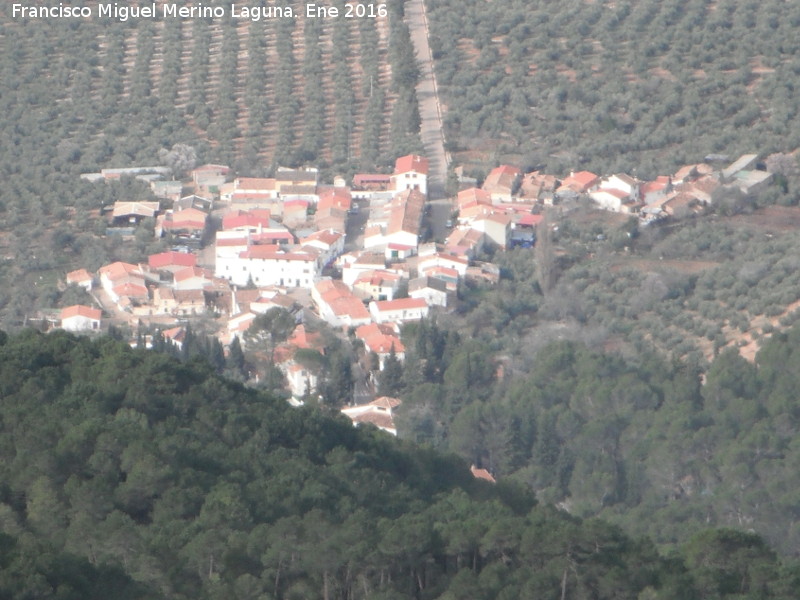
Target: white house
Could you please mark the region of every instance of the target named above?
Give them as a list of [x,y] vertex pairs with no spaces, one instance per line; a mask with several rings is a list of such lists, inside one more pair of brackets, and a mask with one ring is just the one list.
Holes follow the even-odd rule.
[[100,310],[82,305],[73,305],[62,310],[60,315],[62,328],[67,331],[76,332],[99,330],[101,323],[101,318],[102,314]]
[[393,353],[398,360],[402,362],[405,358],[405,348],[398,335],[399,329],[396,324],[384,324],[371,323],[358,327],[355,332],[356,338],[362,340],[367,350],[374,353],[378,356],[379,364],[379,371],[384,369],[386,359]]
[[448,302],[448,294],[447,283],[443,280],[433,277],[419,277],[409,282],[409,296],[412,298],[424,299],[428,306],[435,306],[446,307]]
[[506,249],[511,232],[512,215],[504,213],[494,213],[478,217],[472,221],[471,226],[475,230],[483,232],[486,236],[489,239],[502,249]]
[[334,231],[333,229],[325,229],[327,230],[318,231],[302,239],[300,242],[301,247],[311,246],[320,250],[320,261],[322,265],[327,265],[333,262],[344,250],[345,237],[342,233]]
[[429,160],[419,155],[407,155],[397,159],[395,165],[394,173],[391,179],[393,192],[398,192],[406,190],[416,190],[427,197],[427,177],[429,169]]
[[368,404],[344,408],[340,411],[353,421],[354,426],[368,423],[374,425],[380,429],[396,436],[397,430],[393,420],[392,410],[401,404],[400,399],[385,397],[381,397]]
[[373,319],[377,323],[400,323],[417,320],[424,318],[428,315],[429,309],[425,300],[420,298],[404,298],[395,300],[379,301],[372,301],[369,305],[369,311]]
[[417,268],[420,275],[426,274],[435,267],[442,267],[456,271],[461,278],[466,274],[469,263],[468,259],[457,256],[440,253],[437,253],[420,259]]
[[286,250],[274,245],[251,246],[234,258],[225,260],[223,265],[216,264],[216,274],[229,280],[234,284],[244,286],[251,282],[260,287],[267,286],[294,287],[310,288],[319,276],[318,253],[307,249]]
[[371,319],[370,313],[366,308],[361,300],[357,298],[345,284],[340,281],[328,279],[323,279],[313,286],[311,292],[312,299],[317,306],[321,317],[332,326],[339,327],[356,327],[370,323]]
[[82,287],[87,291],[91,291],[93,286],[93,276],[85,269],[78,269],[80,270],[73,271],[67,274],[66,279],[67,284],[73,284]]

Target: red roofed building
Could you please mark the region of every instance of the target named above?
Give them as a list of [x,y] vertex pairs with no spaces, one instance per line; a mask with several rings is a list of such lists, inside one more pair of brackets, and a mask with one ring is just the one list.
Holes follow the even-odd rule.
[[394,174],[391,179],[393,184],[391,187],[396,192],[407,190],[418,190],[422,195],[427,195],[427,177],[429,169],[429,163],[428,159],[418,155],[407,155],[397,159],[395,165]]
[[179,270],[174,273],[174,290],[201,290],[213,284],[213,274],[210,270],[192,266]]
[[361,300],[359,300],[345,284],[340,281],[325,279],[316,283],[311,291],[312,299],[317,306],[321,317],[330,324],[334,326],[355,327],[369,323],[371,319],[370,314]]
[[344,234],[331,229],[327,229],[313,233],[300,241],[301,248],[307,246],[318,248],[321,251],[320,260],[323,265],[327,265],[334,261],[337,257],[343,253],[345,238]]
[[384,243],[388,245],[392,243],[417,249],[425,202],[425,197],[422,192],[415,190],[407,190],[397,194],[391,205],[389,220],[384,237]]
[[179,350],[181,350],[186,336],[186,332],[185,328],[180,326],[168,329],[161,332],[162,337],[167,341],[171,342]]
[[357,328],[355,334],[356,338],[362,340],[367,350],[376,354],[379,360],[379,369],[383,370],[387,358],[394,352],[396,358],[401,361],[404,361],[405,355],[405,348],[397,334],[397,327],[386,324],[381,324],[371,323]]
[[93,276],[85,268],[70,272],[66,276],[66,281],[68,285],[74,284],[84,288],[88,291],[91,291],[93,284]]
[[645,183],[640,186],[640,191],[641,199],[647,204],[649,204],[663,198],[672,191],[672,182],[670,176],[659,176],[653,181]]
[[571,173],[568,177],[563,180],[559,191],[566,189],[570,190],[575,193],[580,194],[586,193],[595,187],[600,182],[600,178],[596,175],[587,171],[581,171],[577,173]]
[[427,272],[434,267],[444,267],[455,270],[459,276],[464,276],[469,265],[468,259],[457,256],[441,253],[436,253],[420,259],[417,266],[420,275],[431,274]]
[[175,234],[185,234],[198,237],[202,235],[205,230],[207,221],[207,214],[200,210],[193,208],[187,208],[185,209],[168,213],[159,219],[161,230]]
[[461,210],[477,205],[490,206],[492,205],[492,198],[490,193],[482,189],[473,187],[458,192],[457,201],[457,205],[460,211]]
[[399,287],[401,279],[400,275],[384,270],[381,269],[364,271],[360,273],[352,285],[354,293],[366,300],[376,299],[379,300],[392,300]]
[[247,211],[239,210],[229,213],[223,217],[222,225],[222,229],[226,231],[256,231],[270,228],[271,220],[271,211],[264,209],[252,209]]
[[120,262],[116,262],[100,268],[98,272],[100,277],[101,285],[113,301],[118,303],[123,297],[127,297],[138,300],[148,300],[148,292],[144,281],[144,277],[138,266],[132,264]]
[[372,301],[369,305],[369,311],[374,321],[379,324],[384,323],[400,323],[418,320],[424,318],[428,315],[429,309],[425,300],[421,298],[403,298],[394,300],[380,301]]
[[482,468],[477,468],[474,464],[470,468],[472,474],[474,478],[486,480],[491,483],[496,483],[495,478],[487,470]]
[[102,313],[97,309],[82,305],[73,305],[62,310],[60,314],[61,326],[64,330],[75,332],[98,330],[100,329]]
[[196,255],[190,253],[170,251],[151,255],[148,258],[148,265],[152,270],[165,271],[172,273],[190,267],[196,266]]
[[258,286],[298,287],[311,288],[320,273],[319,254],[312,248],[299,250],[286,251],[277,246],[271,245],[254,245],[239,254],[238,258],[229,262],[230,271],[217,274],[228,279],[233,283],[239,285],[246,285],[251,281]]
[[488,175],[481,188],[490,195],[493,203],[506,202],[512,202],[514,194],[519,184],[522,175],[520,169],[507,165],[502,165],[493,169]]
[[393,420],[392,410],[401,404],[400,399],[385,397],[381,397],[370,403],[369,404],[343,408],[341,412],[353,421],[354,426],[358,426],[364,424],[371,424],[393,435],[397,436],[397,430]]

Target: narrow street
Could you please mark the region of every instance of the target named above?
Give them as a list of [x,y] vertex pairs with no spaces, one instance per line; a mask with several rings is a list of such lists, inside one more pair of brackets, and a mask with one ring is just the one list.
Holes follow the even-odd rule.
[[423,0],[408,0],[405,5],[405,17],[415,49],[420,71],[420,78],[416,88],[419,104],[421,123],[421,137],[430,166],[428,187],[430,200],[444,198],[447,179],[449,157],[445,150],[442,115],[433,65],[432,55],[428,41],[429,29]]

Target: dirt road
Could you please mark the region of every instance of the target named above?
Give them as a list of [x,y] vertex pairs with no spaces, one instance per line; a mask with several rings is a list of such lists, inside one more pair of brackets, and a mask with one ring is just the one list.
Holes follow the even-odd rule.
[[405,5],[405,19],[409,28],[420,70],[420,78],[416,88],[419,104],[421,120],[421,137],[430,166],[428,187],[430,199],[444,198],[448,171],[449,157],[445,150],[441,105],[439,101],[432,56],[428,41],[429,30],[423,0],[408,0]]

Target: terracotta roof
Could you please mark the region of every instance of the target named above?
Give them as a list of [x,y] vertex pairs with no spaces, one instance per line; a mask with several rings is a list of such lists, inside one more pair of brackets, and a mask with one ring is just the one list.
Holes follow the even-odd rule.
[[328,245],[332,245],[338,241],[343,237],[342,233],[329,229],[326,230],[318,231],[301,240],[301,245],[314,241],[318,241]]
[[401,400],[397,398],[382,396],[373,401],[368,404],[372,406],[376,406],[389,409],[393,409],[402,404]]
[[317,206],[317,211],[325,211],[335,207],[344,210],[348,210],[352,204],[352,196],[349,188],[343,187],[337,187],[327,187],[320,191]]
[[98,309],[97,309],[83,305],[74,305],[61,310],[60,317],[62,321],[69,318],[78,317],[82,317],[96,320],[100,320],[102,316],[102,312]]
[[395,353],[402,354],[405,352],[405,348],[400,339],[394,332],[390,325],[371,323],[357,328],[355,334],[357,338],[362,340],[370,351],[380,354],[389,354],[394,349]]
[[427,304],[425,300],[420,298],[403,298],[399,299],[375,302],[376,309],[381,312],[400,310],[418,309],[427,307]]
[[286,343],[297,348],[310,349],[317,349],[322,348],[323,345],[321,335],[316,332],[307,332],[305,327],[301,322],[295,329],[289,338],[288,338]]
[[475,478],[482,479],[488,481],[492,483],[496,483],[495,479],[486,469],[478,468],[473,464],[470,469],[472,474]]
[[387,282],[395,282],[401,279],[401,275],[384,270],[365,270],[356,279],[354,283],[363,283],[367,282],[371,285],[379,286]]
[[511,192],[517,180],[521,175],[520,169],[507,165],[502,165],[493,169],[488,175],[482,187],[485,191],[492,192]]
[[131,282],[127,282],[113,287],[113,291],[117,296],[122,297],[127,296],[137,298],[147,298],[149,294],[147,288],[143,285],[136,284]]
[[98,273],[105,276],[108,279],[112,281],[126,277],[132,274],[140,275],[139,268],[135,265],[118,261],[102,267],[99,269]]
[[230,230],[240,228],[255,228],[259,227],[266,228],[270,228],[271,219],[271,215],[270,211],[261,209],[256,209],[251,211],[237,211],[224,216],[222,226],[224,230]]
[[173,266],[192,267],[196,265],[196,255],[189,253],[169,251],[151,255],[148,258],[148,265],[152,268],[157,269],[169,266]]
[[401,174],[413,171],[427,175],[429,168],[429,163],[428,159],[418,155],[407,155],[396,159],[394,173],[397,174]]
[[585,171],[579,171],[581,172],[573,173],[562,181],[562,187],[567,187],[573,189],[578,192],[583,193],[599,181],[599,177],[591,172]]
[[479,188],[474,187],[458,192],[457,199],[459,206],[466,206],[476,204],[491,205],[492,203],[490,194],[486,191]]
[[70,272],[66,275],[66,279],[67,283],[80,283],[93,280],[93,276],[85,269],[79,269],[74,271]]
[[369,312],[362,302],[352,294],[351,290],[344,284],[340,281],[334,280],[324,280],[316,283],[316,288],[323,301],[327,304],[335,315],[347,315],[355,319],[370,318]]
[[161,332],[162,336],[166,339],[173,340],[171,341],[182,343],[185,338],[185,329],[180,326],[165,330]]
[[390,219],[387,227],[387,235],[402,231],[418,235],[426,197],[417,190],[405,190],[396,196],[396,198],[392,201]]
[[536,226],[544,220],[544,215],[526,214],[522,216],[518,222],[519,225],[526,226]]
[[194,266],[188,267],[177,271],[174,275],[174,279],[176,282],[188,280],[194,277],[198,277],[210,280],[213,278],[213,273],[209,270]]

